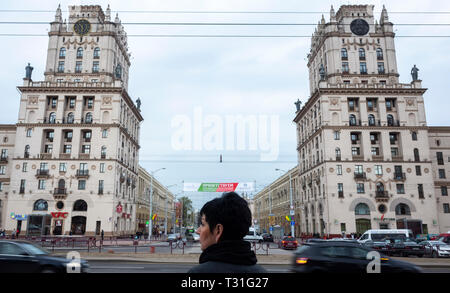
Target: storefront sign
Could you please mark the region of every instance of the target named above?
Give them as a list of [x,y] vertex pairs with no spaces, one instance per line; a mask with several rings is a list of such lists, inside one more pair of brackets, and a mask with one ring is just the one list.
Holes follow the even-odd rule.
[[397,219],[393,218],[373,218],[373,220],[378,221],[394,221]]
[[11,212],[10,217],[14,220],[26,221],[28,217],[28,215],[22,214],[18,214],[12,213]]
[[117,213],[122,213],[123,209],[121,205],[119,205],[121,204],[117,205],[116,210]]
[[68,214],[67,212],[52,212],[51,214],[53,218],[65,218],[63,219],[67,218]]

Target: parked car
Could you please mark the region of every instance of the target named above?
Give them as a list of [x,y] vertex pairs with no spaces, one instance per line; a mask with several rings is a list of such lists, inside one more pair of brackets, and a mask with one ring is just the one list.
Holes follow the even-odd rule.
[[[72,260],[62,257],[51,256],[48,251],[37,245],[27,241],[11,240],[0,240],[0,273],[67,273],[71,268],[70,264]],[[85,273],[89,271],[89,266],[87,260],[80,260],[79,263],[81,273]]]
[[386,255],[391,255],[392,253],[391,248],[387,243],[386,241],[373,241],[371,240],[364,243],[362,244],[366,247],[373,250],[377,251]]
[[422,258],[425,253],[425,251],[424,246],[417,243],[412,239],[408,238],[387,238],[383,240],[387,243],[389,254],[392,255],[398,255],[406,257],[407,256],[413,255],[417,255],[417,256]]
[[197,242],[201,239],[200,238],[199,234],[195,233],[189,233],[185,235],[187,236],[186,237],[187,241]]
[[450,245],[444,242],[440,241],[422,241],[424,242],[419,243],[424,246],[425,251],[425,255],[430,256],[434,258],[441,257],[450,257]]
[[[294,254],[291,271],[299,273],[319,272],[356,273],[367,273],[368,264],[373,261],[372,258],[367,259],[367,254],[373,250],[361,244],[347,241],[325,241],[323,242],[309,243],[305,244],[298,248]],[[419,273],[423,272],[421,268],[413,264],[407,262],[391,259],[380,252],[380,273],[396,273],[400,272]]]
[[248,233],[243,239],[243,240],[251,242],[255,242],[262,243],[264,241],[262,236],[261,236],[257,234],[253,234],[253,231],[252,233]]
[[450,244],[450,233],[444,233],[440,234],[437,238],[438,241],[445,242],[446,244]]
[[177,234],[169,234],[167,238],[167,241],[170,242],[176,241],[180,239],[181,239],[181,237],[180,233],[175,233]]
[[285,236],[279,241],[279,245],[278,246],[283,249],[297,249],[298,245],[298,242],[295,237],[289,236]]
[[372,230],[367,230],[358,240],[358,242],[363,243],[370,240],[375,241],[379,241],[385,238],[412,238],[413,236],[412,231],[408,229],[374,229]]
[[271,234],[267,233],[264,233],[260,235],[263,237],[263,241],[266,242],[274,242],[273,237]]

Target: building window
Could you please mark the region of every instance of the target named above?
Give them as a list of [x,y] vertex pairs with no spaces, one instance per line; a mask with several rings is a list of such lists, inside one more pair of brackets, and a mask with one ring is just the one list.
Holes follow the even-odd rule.
[[338,196],[339,198],[343,198],[344,197],[343,190],[343,183],[338,183]]
[[76,61],[75,73],[81,73],[82,71],[82,61]]
[[443,212],[446,213],[450,213],[450,204],[446,203],[444,203],[443,206]]
[[93,56],[95,60],[96,59],[100,58],[100,48],[96,47],[94,50]]
[[386,106],[386,110],[388,111],[392,111],[395,106],[395,99],[386,99],[385,102]]
[[337,165],[337,175],[342,175],[342,165]]
[[419,165],[420,166],[415,166],[416,172],[416,176],[421,176],[422,175],[421,172],[421,166]]
[[397,205],[395,209],[395,214],[398,215],[411,215],[411,212],[409,206],[403,203],[401,203]]
[[107,150],[106,146],[102,146],[101,149],[101,158],[104,159],[106,158],[106,148]]
[[85,123],[91,123],[93,122],[92,113],[88,112],[86,115],[85,119]]
[[90,147],[92,146],[88,145],[82,145],[82,153],[85,154],[90,154]]
[[404,184],[396,184],[397,194],[405,194]]
[[417,132],[412,132],[411,135],[412,135],[412,139],[413,141],[417,141]]
[[381,48],[377,48],[376,50],[377,60],[383,60],[383,50]]
[[86,180],[79,180],[78,183],[78,190],[85,190],[86,188]]
[[46,181],[44,180],[39,180],[38,183],[38,189],[41,190],[45,190]]
[[444,196],[448,196],[448,191],[447,186],[442,186],[440,187],[441,189],[441,195]]
[[20,192],[20,194],[24,194],[25,193],[25,189],[26,181],[25,179],[21,179],[20,188],[19,194]]
[[56,123],[56,113],[52,112],[51,114],[50,112],[49,119],[49,123],[52,124]]
[[31,137],[32,135],[32,128],[28,128],[26,132],[26,137]]
[[64,61],[59,61],[58,64],[58,73],[63,73],[64,71]]
[[340,132],[338,131],[334,131],[334,140],[340,140]]
[[70,98],[69,101],[69,107],[70,109],[74,109],[75,107],[76,98]]
[[424,197],[423,184],[418,184],[418,191],[419,197],[420,199],[424,199]]
[[365,60],[366,56],[365,54],[365,50],[363,48],[359,48],[359,59],[361,60]]
[[74,122],[74,115],[71,111],[70,113],[68,113],[67,119],[67,123],[69,124],[73,124]]
[[390,126],[394,126],[394,119],[393,115],[389,114],[387,116],[387,125]]
[[103,194],[104,184],[104,180],[99,180],[99,187],[98,194]]
[[377,147],[373,147],[372,146],[371,151],[372,156],[379,156],[379,148]]
[[392,148],[391,149],[391,156],[394,158],[399,156],[399,152],[398,148],[394,147]]
[[5,175],[6,173],[6,166],[2,165],[1,167],[0,165],[0,175]]
[[361,194],[365,193],[364,184],[365,183],[357,183],[357,193],[360,194]]
[[385,72],[384,64],[383,62],[379,62],[377,63],[378,69],[378,74],[384,74]]
[[439,178],[441,179],[445,179],[446,177],[445,169],[438,169]]
[[383,175],[383,172],[382,165],[375,165],[375,175]]
[[419,150],[416,148],[414,150],[414,159],[416,162],[420,162]]
[[342,73],[349,73],[349,66],[348,62],[342,62]]
[[47,211],[48,209],[48,205],[47,201],[41,199],[39,200],[38,200],[34,203],[33,208],[34,211]]
[[336,156],[336,160],[341,160],[341,153],[340,148],[336,148],[335,151]]
[[108,130],[107,129],[103,129],[102,132],[102,138],[107,138],[108,136]]
[[367,74],[367,67],[366,62],[360,62],[360,73],[363,74]]
[[358,124],[357,123],[356,116],[353,114],[352,113],[349,117],[349,122],[350,126],[354,126]]
[[78,58],[82,58],[83,56],[83,48],[81,47],[80,46],[77,50],[77,52],[76,57]]
[[59,58],[65,58],[66,54],[66,48],[62,47],[59,52]]
[[22,166],[22,172],[27,172],[27,164],[25,161]]
[[359,203],[355,208],[355,215],[370,215],[370,210],[367,204],[361,203]]
[[94,61],[93,64],[92,72],[94,73],[98,73],[99,71],[99,63],[98,61]]
[[71,154],[71,152],[72,146],[70,145],[64,145],[63,149],[63,153],[66,154]]
[[105,163],[100,163],[100,171],[98,172],[102,173],[105,173]]
[[436,153],[437,161],[438,165],[444,165],[443,154],[442,152],[438,152]]
[[67,172],[67,163],[60,163],[59,166],[59,172]]
[[341,59],[343,60],[347,60],[348,58],[348,53],[346,48],[342,48],[341,51]]
[[352,147],[352,156],[359,156],[360,154],[360,148],[358,147]]
[[375,116],[371,114],[368,116],[368,120],[369,126],[375,126],[376,124]]

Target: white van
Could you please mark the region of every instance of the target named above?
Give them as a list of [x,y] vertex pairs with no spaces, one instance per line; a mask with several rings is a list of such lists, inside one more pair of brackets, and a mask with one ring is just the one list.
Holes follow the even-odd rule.
[[389,237],[398,238],[413,238],[412,230],[408,229],[381,229],[379,230],[367,230],[358,240],[359,243],[364,243],[368,241],[380,241],[385,238]]

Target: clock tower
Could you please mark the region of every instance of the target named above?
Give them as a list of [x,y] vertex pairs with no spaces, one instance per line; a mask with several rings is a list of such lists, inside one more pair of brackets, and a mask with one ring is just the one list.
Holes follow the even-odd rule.
[[130,55],[128,51],[127,35],[118,16],[112,22],[109,6],[105,14],[100,6],[94,4],[89,6],[69,6],[69,20],[63,20],[60,7],[58,7],[54,20],[51,24],[51,29],[49,33],[49,42],[45,75],[45,80],[52,82],[108,82],[121,81],[124,88],[128,89],[128,82],[130,62]]

